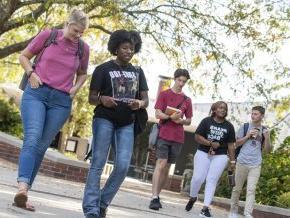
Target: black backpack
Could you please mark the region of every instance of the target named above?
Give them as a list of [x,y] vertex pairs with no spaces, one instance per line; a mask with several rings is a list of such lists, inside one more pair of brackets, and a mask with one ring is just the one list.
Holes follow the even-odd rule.
[[[244,123],[243,126],[243,137],[245,137],[248,131],[249,127],[249,123]],[[264,126],[262,126],[262,135],[261,146],[261,150],[263,149],[263,145],[265,140],[265,138],[263,134],[263,130],[267,128]],[[235,151],[235,158],[237,159],[238,156],[243,145],[242,145],[238,147],[237,147]]]

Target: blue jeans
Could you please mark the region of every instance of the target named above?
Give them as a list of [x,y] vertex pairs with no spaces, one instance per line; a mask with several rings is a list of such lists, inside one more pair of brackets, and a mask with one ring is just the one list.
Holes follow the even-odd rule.
[[46,85],[43,85],[38,88],[32,89],[29,83],[26,87],[22,97],[21,107],[21,111],[24,133],[23,147],[20,154],[19,161],[18,177],[17,181],[27,183],[30,187],[34,180],[43,159],[46,150],[69,116],[71,111],[72,99],[70,98],[69,94],[52,88]]
[[[113,123],[108,120],[101,118],[95,118],[93,121],[93,136],[92,155],[92,159],[84,193],[83,206],[83,210],[86,217],[98,217],[100,212],[100,208],[107,208],[111,202],[125,178],[127,174],[129,167],[133,149],[134,135],[134,125],[132,124],[121,127],[115,127]],[[108,156],[110,146],[111,144],[115,154],[114,168],[104,187],[100,190],[100,181],[102,172]]]

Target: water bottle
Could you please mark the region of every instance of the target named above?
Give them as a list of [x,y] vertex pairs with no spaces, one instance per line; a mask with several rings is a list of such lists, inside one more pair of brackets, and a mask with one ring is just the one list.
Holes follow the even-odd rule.
[[234,187],[235,185],[235,175],[233,171],[229,170],[228,171],[228,182],[231,187]]

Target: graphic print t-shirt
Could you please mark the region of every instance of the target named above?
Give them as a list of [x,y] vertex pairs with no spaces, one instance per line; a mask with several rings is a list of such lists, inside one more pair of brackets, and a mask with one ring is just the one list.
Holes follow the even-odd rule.
[[[202,136],[208,140],[214,142],[219,142],[221,145],[218,149],[214,150],[216,154],[227,154],[228,144],[229,143],[234,143],[235,141],[235,131],[233,126],[229,121],[225,121],[222,123],[217,123],[212,117],[208,117],[203,119],[197,128],[196,133],[197,134]],[[199,144],[198,149],[207,153],[209,151],[210,147],[205,145]]]
[[138,93],[142,91],[148,91],[148,88],[145,76],[143,70],[130,64],[124,67],[119,66],[112,60],[95,67],[90,86],[90,90],[99,91],[101,95],[108,96],[115,98],[118,105],[114,108],[108,108],[102,105],[97,106],[95,109],[95,117],[107,119],[113,122],[118,126],[122,126],[130,124],[134,121],[134,114],[128,105],[129,100],[136,98]]

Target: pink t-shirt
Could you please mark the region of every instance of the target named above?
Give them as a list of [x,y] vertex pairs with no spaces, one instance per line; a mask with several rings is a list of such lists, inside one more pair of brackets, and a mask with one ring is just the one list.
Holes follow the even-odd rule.
[[[163,91],[159,94],[157,101],[155,105],[155,109],[160,109],[163,113],[168,105],[169,106],[176,108],[183,101],[184,101],[180,107],[179,108],[185,116],[187,118],[191,118],[192,116],[192,103],[190,97],[185,100],[184,99],[184,95],[183,93],[179,94],[175,93],[170,89]],[[160,122],[160,126],[159,137],[165,140],[174,142],[183,143],[184,143],[184,130],[183,125],[174,123],[173,121],[169,121],[163,124],[161,120]]]
[[[78,48],[78,43],[70,41],[70,40],[63,37],[63,31],[59,29],[56,40],[57,44],[52,44],[48,47],[45,50],[36,66],[35,71],[42,81],[42,82],[51,87],[68,93],[71,88],[72,88],[75,75],[79,67],[85,72],[87,71],[89,56],[89,46],[84,42],[84,50],[83,55],[81,61],[76,53]],[[32,53],[36,55],[41,51],[43,47],[45,42],[50,36],[51,30],[44,30],[37,35],[29,44],[27,48]]]

